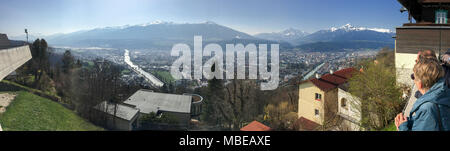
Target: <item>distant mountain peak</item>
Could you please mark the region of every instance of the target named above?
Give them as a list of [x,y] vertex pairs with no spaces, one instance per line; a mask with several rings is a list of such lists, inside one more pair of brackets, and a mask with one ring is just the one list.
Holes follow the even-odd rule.
[[289,28],[281,32],[280,33],[285,36],[305,36],[309,34],[310,33],[308,33],[304,31],[299,30],[291,27],[292,28]]
[[173,22],[168,22],[160,20],[156,20],[148,23],[141,24],[139,25],[144,27],[152,25],[167,24],[173,24]]
[[332,32],[343,30],[344,31],[362,31],[366,30],[379,32],[384,33],[393,33],[390,29],[376,28],[357,27],[354,26],[349,23],[340,27],[333,27],[329,30]]
[[296,29],[291,27],[292,28],[289,28],[280,32],[264,33],[257,34],[254,36],[263,39],[278,41],[283,41],[288,42],[292,44],[295,44],[297,40],[298,40],[310,34],[306,32],[301,30]]
[[202,24],[218,24],[212,21],[206,21]]

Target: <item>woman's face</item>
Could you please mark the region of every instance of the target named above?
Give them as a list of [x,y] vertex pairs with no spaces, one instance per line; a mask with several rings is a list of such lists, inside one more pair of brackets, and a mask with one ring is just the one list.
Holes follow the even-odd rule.
[[[426,92],[425,88],[424,90],[422,84],[422,83],[418,78],[414,78],[414,80],[413,80],[415,84],[415,85],[422,94],[425,94]],[[415,75],[414,73],[414,77],[418,77]]]

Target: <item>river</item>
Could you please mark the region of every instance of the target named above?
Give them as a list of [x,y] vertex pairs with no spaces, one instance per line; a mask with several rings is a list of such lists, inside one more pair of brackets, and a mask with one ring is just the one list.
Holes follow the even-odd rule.
[[135,72],[140,75],[141,75],[149,82],[153,85],[157,87],[161,87],[165,84],[163,82],[158,79],[153,75],[143,70],[138,66],[134,64],[133,63],[130,58],[129,51],[130,50],[125,49],[124,59],[125,63],[129,65],[132,69]]
[[321,64],[312,70],[307,74],[303,77],[302,81],[305,80],[307,80],[317,72],[321,67],[325,65],[325,63],[323,63]]

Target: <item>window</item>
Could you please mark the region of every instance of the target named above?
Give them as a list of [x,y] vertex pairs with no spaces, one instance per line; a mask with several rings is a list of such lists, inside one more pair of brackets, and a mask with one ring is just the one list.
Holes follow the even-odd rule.
[[315,116],[319,116],[320,114],[318,109],[315,109]]
[[341,107],[343,108],[347,108],[347,100],[344,98],[342,98],[341,101]]
[[322,95],[318,93],[316,93],[315,96],[315,100],[320,101],[321,101],[322,97]]
[[437,10],[436,13],[436,17],[435,21],[436,19],[436,24],[447,24],[447,18],[448,20],[447,16],[448,12],[447,10]]

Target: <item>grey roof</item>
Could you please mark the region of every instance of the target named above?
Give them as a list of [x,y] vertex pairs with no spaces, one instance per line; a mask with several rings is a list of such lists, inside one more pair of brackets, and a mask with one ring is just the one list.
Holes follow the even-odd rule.
[[134,106],[140,110],[140,112],[148,114],[152,112],[156,113],[159,111],[173,112],[180,113],[190,113],[191,107],[192,96],[186,95],[167,94],[163,93],[159,93],[143,90],[139,90],[123,103]]
[[[131,107],[125,105],[117,104],[116,117],[118,117],[129,121],[133,119],[133,118],[139,111],[138,109]],[[111,115],[114,116],[114,109],[115,105],[111,103],[108,103],[105,101],[95,106],[96,109],[101,111],[106,112]],[[106,105],[107,104],[109,105]]]

